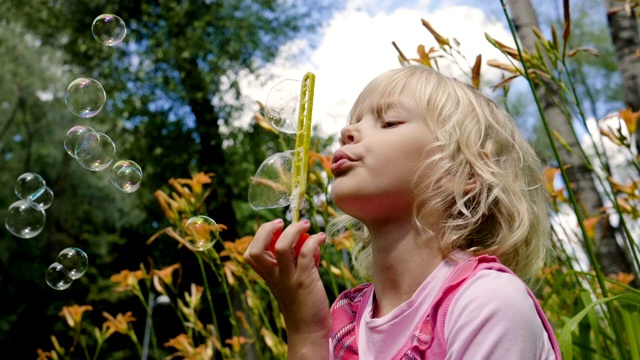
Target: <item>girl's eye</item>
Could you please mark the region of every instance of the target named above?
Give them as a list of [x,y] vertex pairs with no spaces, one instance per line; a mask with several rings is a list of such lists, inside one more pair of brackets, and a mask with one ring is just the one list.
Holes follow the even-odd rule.
[[389,128],[394,127],[400,124],[398,123],[400,122],[388,121],[383,121],[382,126],[382,128]]

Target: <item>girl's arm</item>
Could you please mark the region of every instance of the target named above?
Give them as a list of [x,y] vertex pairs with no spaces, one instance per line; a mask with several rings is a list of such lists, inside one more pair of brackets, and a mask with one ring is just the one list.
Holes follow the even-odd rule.
[[314,257],[319,253],[319,245],[325,241],[324,233],[314,234],[304,243],[297,258],[294,247],[301,235],[310,229],[310,223],[305,220],[290,225],[282,233],[275,246],[275,256],[268,248],[275,233],[283,229],[285,223],[280,219],[261,225],[244,255],[245,260],[265,281],[276,299],[285,322],[288,340],[288,359],[329,359],[329,335],[331,324],[328,298],[321,280]]

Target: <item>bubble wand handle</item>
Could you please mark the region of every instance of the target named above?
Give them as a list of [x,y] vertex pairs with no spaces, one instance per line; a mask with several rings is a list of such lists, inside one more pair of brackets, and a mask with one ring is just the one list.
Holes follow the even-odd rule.
[[294,155],[293,176],[292,189],[290,201],[290,208],[294,222],[299,221],[299,213],[306,191],[308,168],[308,160],[311,138],[311,128],[313,103],[315,80],[315,75],[311,72],[307,72],[302,79],[300,94],[300,103]]

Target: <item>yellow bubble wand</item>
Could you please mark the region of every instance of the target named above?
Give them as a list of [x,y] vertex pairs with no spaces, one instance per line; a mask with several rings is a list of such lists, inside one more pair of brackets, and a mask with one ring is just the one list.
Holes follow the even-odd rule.
[[311,138],[311,128],[313,103],[315,80],[315,75],[311,72],[307,72],[302,79],[300,94],[300,104],[298,118],[294,156],[292,189],[290,197],[290,207],[293,222],[299,221],[299,212],[306,192],[308,168],[308,160]]

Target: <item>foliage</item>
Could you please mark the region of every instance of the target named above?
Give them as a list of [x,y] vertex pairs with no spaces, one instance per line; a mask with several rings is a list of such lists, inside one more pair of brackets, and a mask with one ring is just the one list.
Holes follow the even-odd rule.
[[[119,333],[129,338],[141,355],[150,343],[149,354],[154,358],[214,359],[245,359],[251,354],[258,359],[286,359],[286,341],[285,328],[278,306],[263,280],[244,262],[243,255],[253,237],[248,235],[233,241],[222,241],[217,232],[226,230],[225,224],[220,224],[208,234],[216,242],[215,246],[203,251],[198,251],[189,246],[189,240],[195,235],[185,228],[185,223],[190,217],[206,214],[205,200],[211,193],[212,174],[194,173],[191,179],[169,179],[172,191],[169,195],[160,189],[154,194],[170,225],[151,236],[147,242],[152,247],[161,242],[174,241],[175,248],[188,248],[189,256],[185,261],[198,263],[197,270],[202,274],[201,283],[182,284],[185,262],[149,269],[141,263],[139,270],[125,269],[111,276],[111,289],[138,298],[146,310],[139,313],[119,312],[115,317],[107,313],[101,327],[82,319],[82,312],[94,310],[91,305],[77,305],[65,306],[60,314],[66,318],[69,326],[67,337],[52,336],[52,347],[49,351],[39,350],[39,359],[72,359],[82,349],[87,358],[100,359],[106,342],[112,335]],[[312,222],[312,231],[317,231],[337,214],[328,195],[328,185],[332,178],[330,170],[331,157],[312,151],[309,158],[309,184],[305,206],[301,214]],[[363,281],[354,276],[344,258],[345,252],[351,248],[353,241],[347,233],[333,244],[322,248],[321,275],[333,300],[342,291]],[[162,319],[153,317],[153,309],[168,304],[173,308],[177,326],[164,338],[153,329],[158,321],[171,321],[166,314]],[[147,317],[149,340],[141,345],[142,336],[130,323]],[[231,332],[226,337],[220,329],[225,325],[231,327]]]

